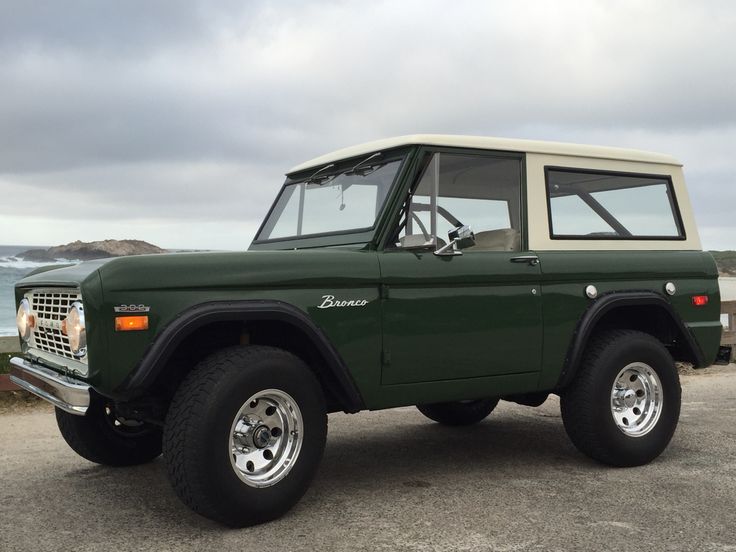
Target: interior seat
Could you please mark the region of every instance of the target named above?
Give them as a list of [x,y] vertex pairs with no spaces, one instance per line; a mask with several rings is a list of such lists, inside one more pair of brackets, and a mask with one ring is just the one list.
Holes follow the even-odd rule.
[[477,251],[516,251],[520,250],[520,234],[517,230],[510,228],[506,228],[475,233],[475,245],[466,249]]
[[[400,247],[405,248],[415,248],[420,247],[425,244],[427,240],[423,234],[410,234],[400,238]],[[440,238],[437,238],[437,246],[438,248],[446,245],[446,242]]]

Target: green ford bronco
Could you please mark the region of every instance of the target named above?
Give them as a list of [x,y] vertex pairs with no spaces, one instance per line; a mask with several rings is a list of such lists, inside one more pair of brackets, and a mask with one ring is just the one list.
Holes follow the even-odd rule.
[[611,466],[636,466],[652,461],[667,447],[679,420],[681,393],[675,360],[705,368],[716,360],[721,332],[718,275],[712,256],[702,251],[680,164],[667,155],[593,146],[461,136],[415,135],[373,142],[328,154],[293,168],[247,252],[154,255],[111,259],[35,271],[17,284],[18,326],[24,357],[12,359],[12,381],[54,404],[61,435],[78,454],[95,463],[118,466],[146,463],[162,454],[171,483],[182,501],[201,515],[235,527],[276,519],[299,501],[318,468],[327,436],[327,414],[414,405],[433,422],[461,426],[482,421],[502,399],[537,407],[552,393],[559,394],[563,424],[574,445],[584,454]]

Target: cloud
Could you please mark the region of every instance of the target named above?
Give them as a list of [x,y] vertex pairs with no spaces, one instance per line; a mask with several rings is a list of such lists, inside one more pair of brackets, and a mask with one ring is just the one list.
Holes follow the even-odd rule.
[[[445,132],[575,141],[665,151],[684,160],[695,208],[705,238],[732,227],[727,204],[735,205],[731,184],[736,176],[729,149],[736,135],[736,65],[735,10],[729,2],[672,3],[668,2],[447,2],[417,0],[412,2],[224,2],[51,3],[9,2],[0,7],[0,129],[0,216],[5,218],[2,241],[48,243],[50,230],[63,221],[69,239],[110,236],[122,227],[165,246],[187,247],[192,239],[191,226],[202,224],[197,247],[234,248],[253,237],[214,230],[214,222],[234,229],[255,228],[268,208],[286,170],[301,161],[339,147],[386,136],[418,132]],[[20,230],[6,221],[27,209],[38,219],[31,230]],[[68,224],[76,218],[87,220],[83,226]]]

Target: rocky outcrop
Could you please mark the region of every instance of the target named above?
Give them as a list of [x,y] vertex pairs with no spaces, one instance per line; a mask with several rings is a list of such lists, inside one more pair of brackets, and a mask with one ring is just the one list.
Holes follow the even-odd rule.
[[33,249],[14,255],[19,259],[36,262],[53,262],[59,260],[79,260],[83,261],[104,258],[146,254],[156,254],[165,253],[165,250],[142,240],[103,240],[105,241],[85,242],[77,241],[64,245],[57,246],[46,249]]

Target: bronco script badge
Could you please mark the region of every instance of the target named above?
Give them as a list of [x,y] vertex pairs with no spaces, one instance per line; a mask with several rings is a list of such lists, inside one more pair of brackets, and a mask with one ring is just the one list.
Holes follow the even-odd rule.
[[335,307],[362,307],[368,304],[368,300],[364,299],[348,300],[338,300],[332,295],[322,295],[323,302],[316,308],[325,309]]

